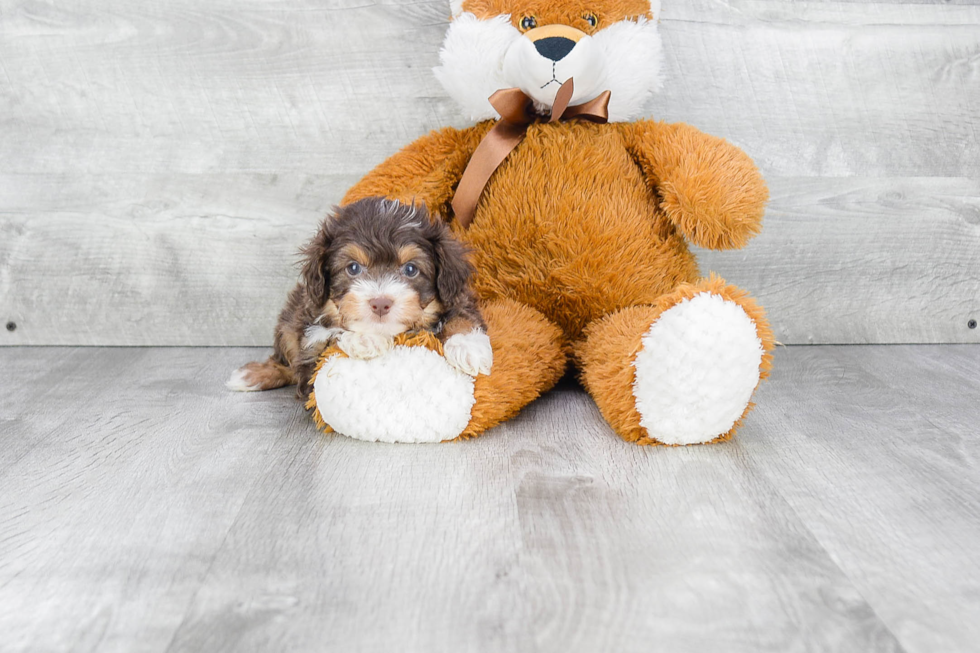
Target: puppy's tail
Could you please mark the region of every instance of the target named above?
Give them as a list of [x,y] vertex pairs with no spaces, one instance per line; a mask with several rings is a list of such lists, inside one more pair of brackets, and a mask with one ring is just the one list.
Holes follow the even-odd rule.
[[296,383],[297,381],[294,374],[290,368],[277,362],[272,357],[264,362],[251,362],[241,367],[234,372],[226,383],[226,387],[234,391],[247,392],[267,390],[273,389]]

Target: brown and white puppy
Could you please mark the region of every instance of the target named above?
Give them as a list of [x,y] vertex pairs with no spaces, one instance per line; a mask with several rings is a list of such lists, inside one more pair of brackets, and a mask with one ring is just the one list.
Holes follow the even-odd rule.
[[426,209],[380,198],[368,198],[337,209],[322,224],[315,238],[303,249],[304,260],[300,281],[290,294],[275,329],[274,353],[266,362],[252,362],[236,370],[226,385],[236,391],[257,391],[297,384],[297,395],[305,399],[318,356],[334,343],[351,357],[365,359],[380,356],[392,347],[394,336],[405,332],[432,331],[443,341],[446,359],[451,365],[472,376],[489,373],[492,362],[490,342],[470,282],[474,270],[466,257],[466,250],[442,221],[430,219]]

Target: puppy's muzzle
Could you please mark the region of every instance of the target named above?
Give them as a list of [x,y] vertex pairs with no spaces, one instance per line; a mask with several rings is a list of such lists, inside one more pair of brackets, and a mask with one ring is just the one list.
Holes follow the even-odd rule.
[[383,317],[389,313],[393,304],[393,300],[387,297],[376,297],[368,302],[371,309],[378,317]]

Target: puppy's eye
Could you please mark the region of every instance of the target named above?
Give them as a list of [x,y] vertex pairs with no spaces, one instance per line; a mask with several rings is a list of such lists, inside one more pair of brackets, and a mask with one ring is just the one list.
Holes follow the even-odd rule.
[[415,264],[411,263],[406,263],[402,268],[402,274],[408,277],[412,278],[416,277],[419,273],[419,268]]
[[347,273],[351,276],[357,276],[363,271],[363,267],[359,263],[355,262],[350,262],[346,267]]
[[531,16],[524,16],[521,21],[520,25],[522,30],[527,31],[533,29],[537,27],[537,22],[535,17]]
[[595,28],[599,22],[597,18],[594,14],[588,13],[582,16],[586,23],[590,24],[590,27]]

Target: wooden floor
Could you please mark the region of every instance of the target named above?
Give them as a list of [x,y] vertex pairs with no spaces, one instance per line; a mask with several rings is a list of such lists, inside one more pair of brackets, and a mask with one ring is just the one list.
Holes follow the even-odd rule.
[[778,350],[774,376],[757,394],[758,406],[738,439],[723,445],[673,449],[636,447],[616,439],[578,386],[566,383],[481,440],[447,445],[378,445],[318,434],[289,391],[244,395],[228,393],[221,384],[233,367],[262,353],[254,349],[0,348],[0,650],[11,651],[411,651],[602,652],[655,651],[971,651],[980,644],[980,345],[795,347]]

